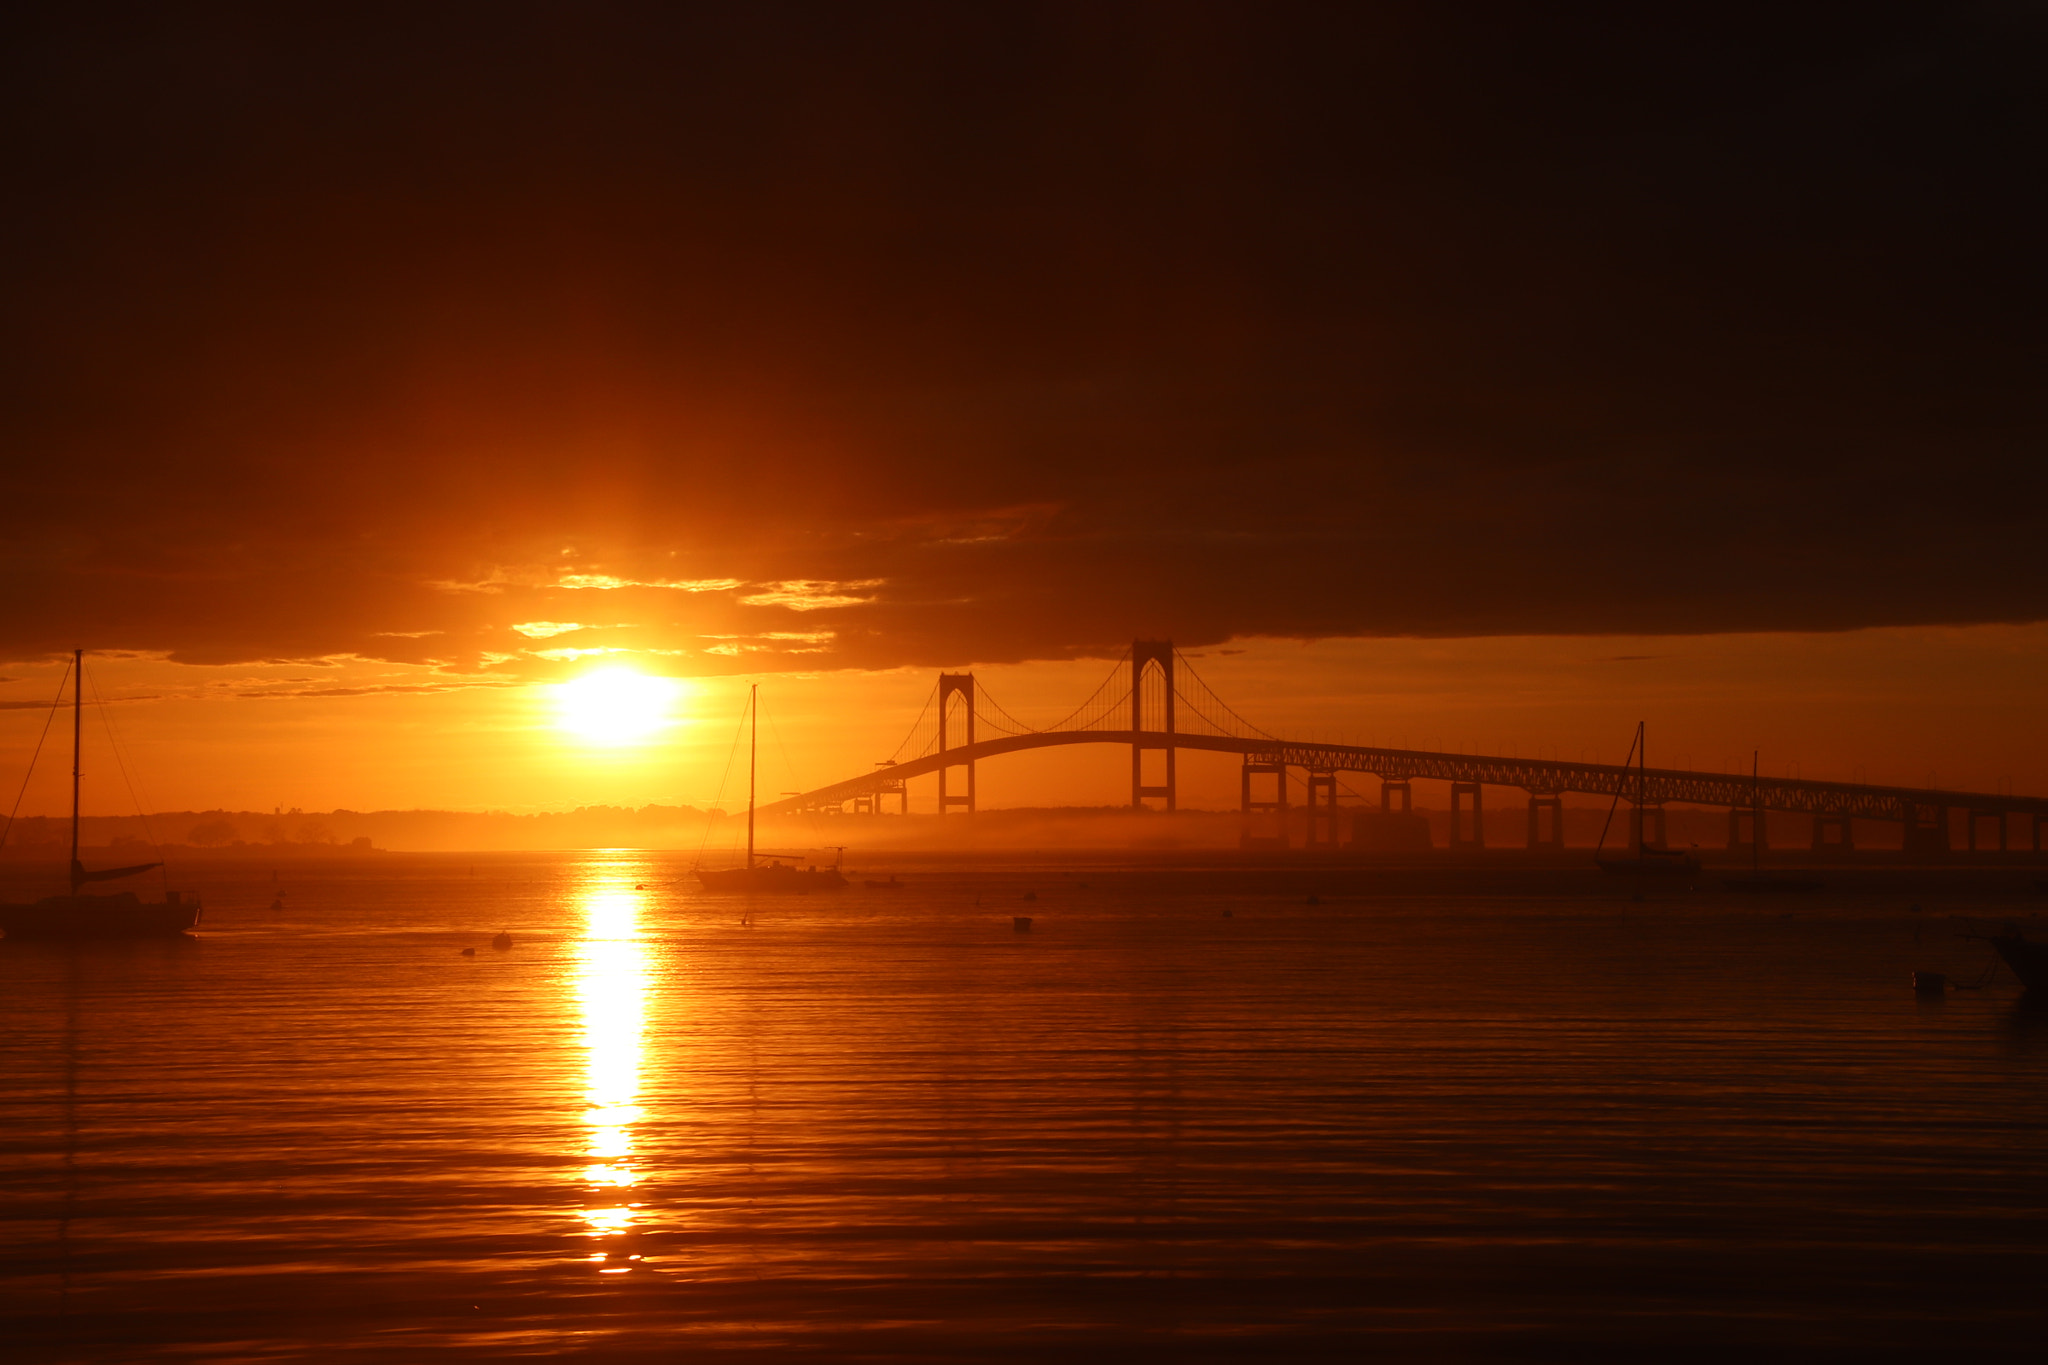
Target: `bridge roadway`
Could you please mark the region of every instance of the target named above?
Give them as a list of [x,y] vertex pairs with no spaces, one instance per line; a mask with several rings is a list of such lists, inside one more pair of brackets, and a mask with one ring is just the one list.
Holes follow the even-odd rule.
[[[1078,744],[1131,744],[1236,753],[1262,763],[1280,763],[1314,771],[1368,773],[1389,781],[1427,779],[1522,788],[1534,797],[1572,793],[1636,799],[1641,770],[1610,765],[1178,733],[1092,730],[1037,732],[985,740],[893,765],[760,808],[764,815],[834,807],[907,778],[1023,750]],[[1961,809],[1982,817],[2025,815],[2048,820],[2048,798],[1890,787],[1763,777],[1753,783],[1749,776],[1649,768],[1643,793],[1647,805],[1667,802],[1797,813],[1833,818],[1927,822],[1943,809]]]

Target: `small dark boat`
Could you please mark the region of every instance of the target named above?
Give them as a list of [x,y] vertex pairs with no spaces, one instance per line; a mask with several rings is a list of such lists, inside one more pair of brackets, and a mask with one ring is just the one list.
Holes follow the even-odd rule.
[[905,884],[892,874],[886,881],[867,879],[864,884],[867,889],[878,890],[895,890],[902,889]]
[[50,896],[29,904],[0,904],[0,929],[9,939],[120,939],[180,936],[198,924],[202,911],[201,901],[167,890],[163,902],[146,902],[131,891],[98,896],[82,894],[82,887],[90,883],[117,880],[161,867],[161,861],[89,872],[80,859],[79,839],[82,729],[82,650],[74,651],[74,747],[69,894]]
[[1723,886],[1732,891],[1757,894],[1770,893],[1800,893],[1815,892],[1823,889],[1824,883],[1816,879],[1782,875],[1762,875],[1751,874],[1723,878]]
[[2015,926],[2008,925],[2003,932],[1989,939],[2002,959],[2028,991],[2041,990],[2048,995],[2048,945],[2039,944],[2025,938]]
[[502,931],[491,940],[491,946],[498,951],[509,950],[513,945],[513,940],[508,931]]

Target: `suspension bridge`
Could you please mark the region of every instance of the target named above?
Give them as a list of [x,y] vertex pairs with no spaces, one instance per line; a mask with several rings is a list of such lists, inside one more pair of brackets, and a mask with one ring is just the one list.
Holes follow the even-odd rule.
[[[976,764],[1023,750],[1082,744],[1128,745],[1131,760],[1130,805],[1178,808],[1177,750],[1240,754],[1242,814],[1279,816],[1279,838],[1247,836],[1247,843],[1285,843],[1291,772],[1300,770],[1308,847],[1336,847],[1345,839],[1341,821],[1359,808],[1339,808],[1341,773],[1378,777],[1380,813],[1412,814],[1412,782],[1422,780],[1449,784],[1452,849],[1484,847],[1483,804],[1486,788],[1518,789],[1527,798],[1528,846],[1562,849],[1566,794],[1606,797],[1629,804],[1628,842],[1664,845],[1666,803],[1726,808],[1731,850],[1762,842],[1767,812],[1810,816],[1814,849],[1853,849],[1856,820],[1899,823],[1908,854],[1946,854],[1960,813],[1965,847],[2008,851],[2016,818],[2038,854],[2048,798],[1734,775],[1723,773],[1322,743],[1273,735],[1246,719],[1214,692],[1170,641],[1138,640],[1086,700],[1055,724],[1037,729],[1014,718],[968,673],[942,673],[913,727],[893,756],[873,771],[765,806],[762,814],[883,814],[890,798],[908,813],[908,779],[937,773],[939,814],[977,809]],[[1161,756],[1150,765],[1159,781],[1146,781],[1147,753]]]

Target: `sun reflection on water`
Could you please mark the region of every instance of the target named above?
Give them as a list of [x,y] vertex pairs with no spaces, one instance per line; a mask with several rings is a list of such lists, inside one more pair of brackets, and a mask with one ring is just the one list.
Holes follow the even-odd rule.
[[631,1268],[641,1257],[628,1254],[623,1246],[638,1229],[638,1204],[625,1197],[641,1179],[635,1159],[636,1127],[644,1117],[639,1101],[649,972],[646,948],[639,936],[642,897],[622,875],[593,881],[584,894],[585,934],[578,945],[575,984],[581,1015],[586,1059],[584,1181],[594,1202],[581,1213],[588,1235],[614,1245],[591,1256],[605,1274]]

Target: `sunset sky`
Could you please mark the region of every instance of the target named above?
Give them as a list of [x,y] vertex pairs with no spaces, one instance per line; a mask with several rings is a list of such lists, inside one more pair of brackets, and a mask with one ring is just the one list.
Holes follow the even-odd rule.
[[[88,647],[147,807],[505,807],[713,800],[747,681],[760,680],[779,730],[762,781],[777,791],[849,777],[894,750],[941,668],[974,668],[1011,712],[1049,722],[1086,695],[1133,636],[1172,638],[1247,717],[1297,736],[1616,760],[1646,718],[1656,761],[1850,779],[2048,793],[2044,352],[2042,10],[1962,3],[1901,17],[1866,6],[1553,7],[1096,5],[500,5],[44,7],[18,15],[0,61],[10,211],[0,219],[0,395],[11,471],[0,584],[0,771],[17,783],[70,648]],[[1128,757],[1109,749],[1020,758],[983,769],[985,804],[1110,803]],[[596,735],[557,689],[604,667],[656,679],[660,725]],[[1192,804],[1233,802],[1235,772],[1194,765]],[[23,809],[60,807],[54,778]]]

